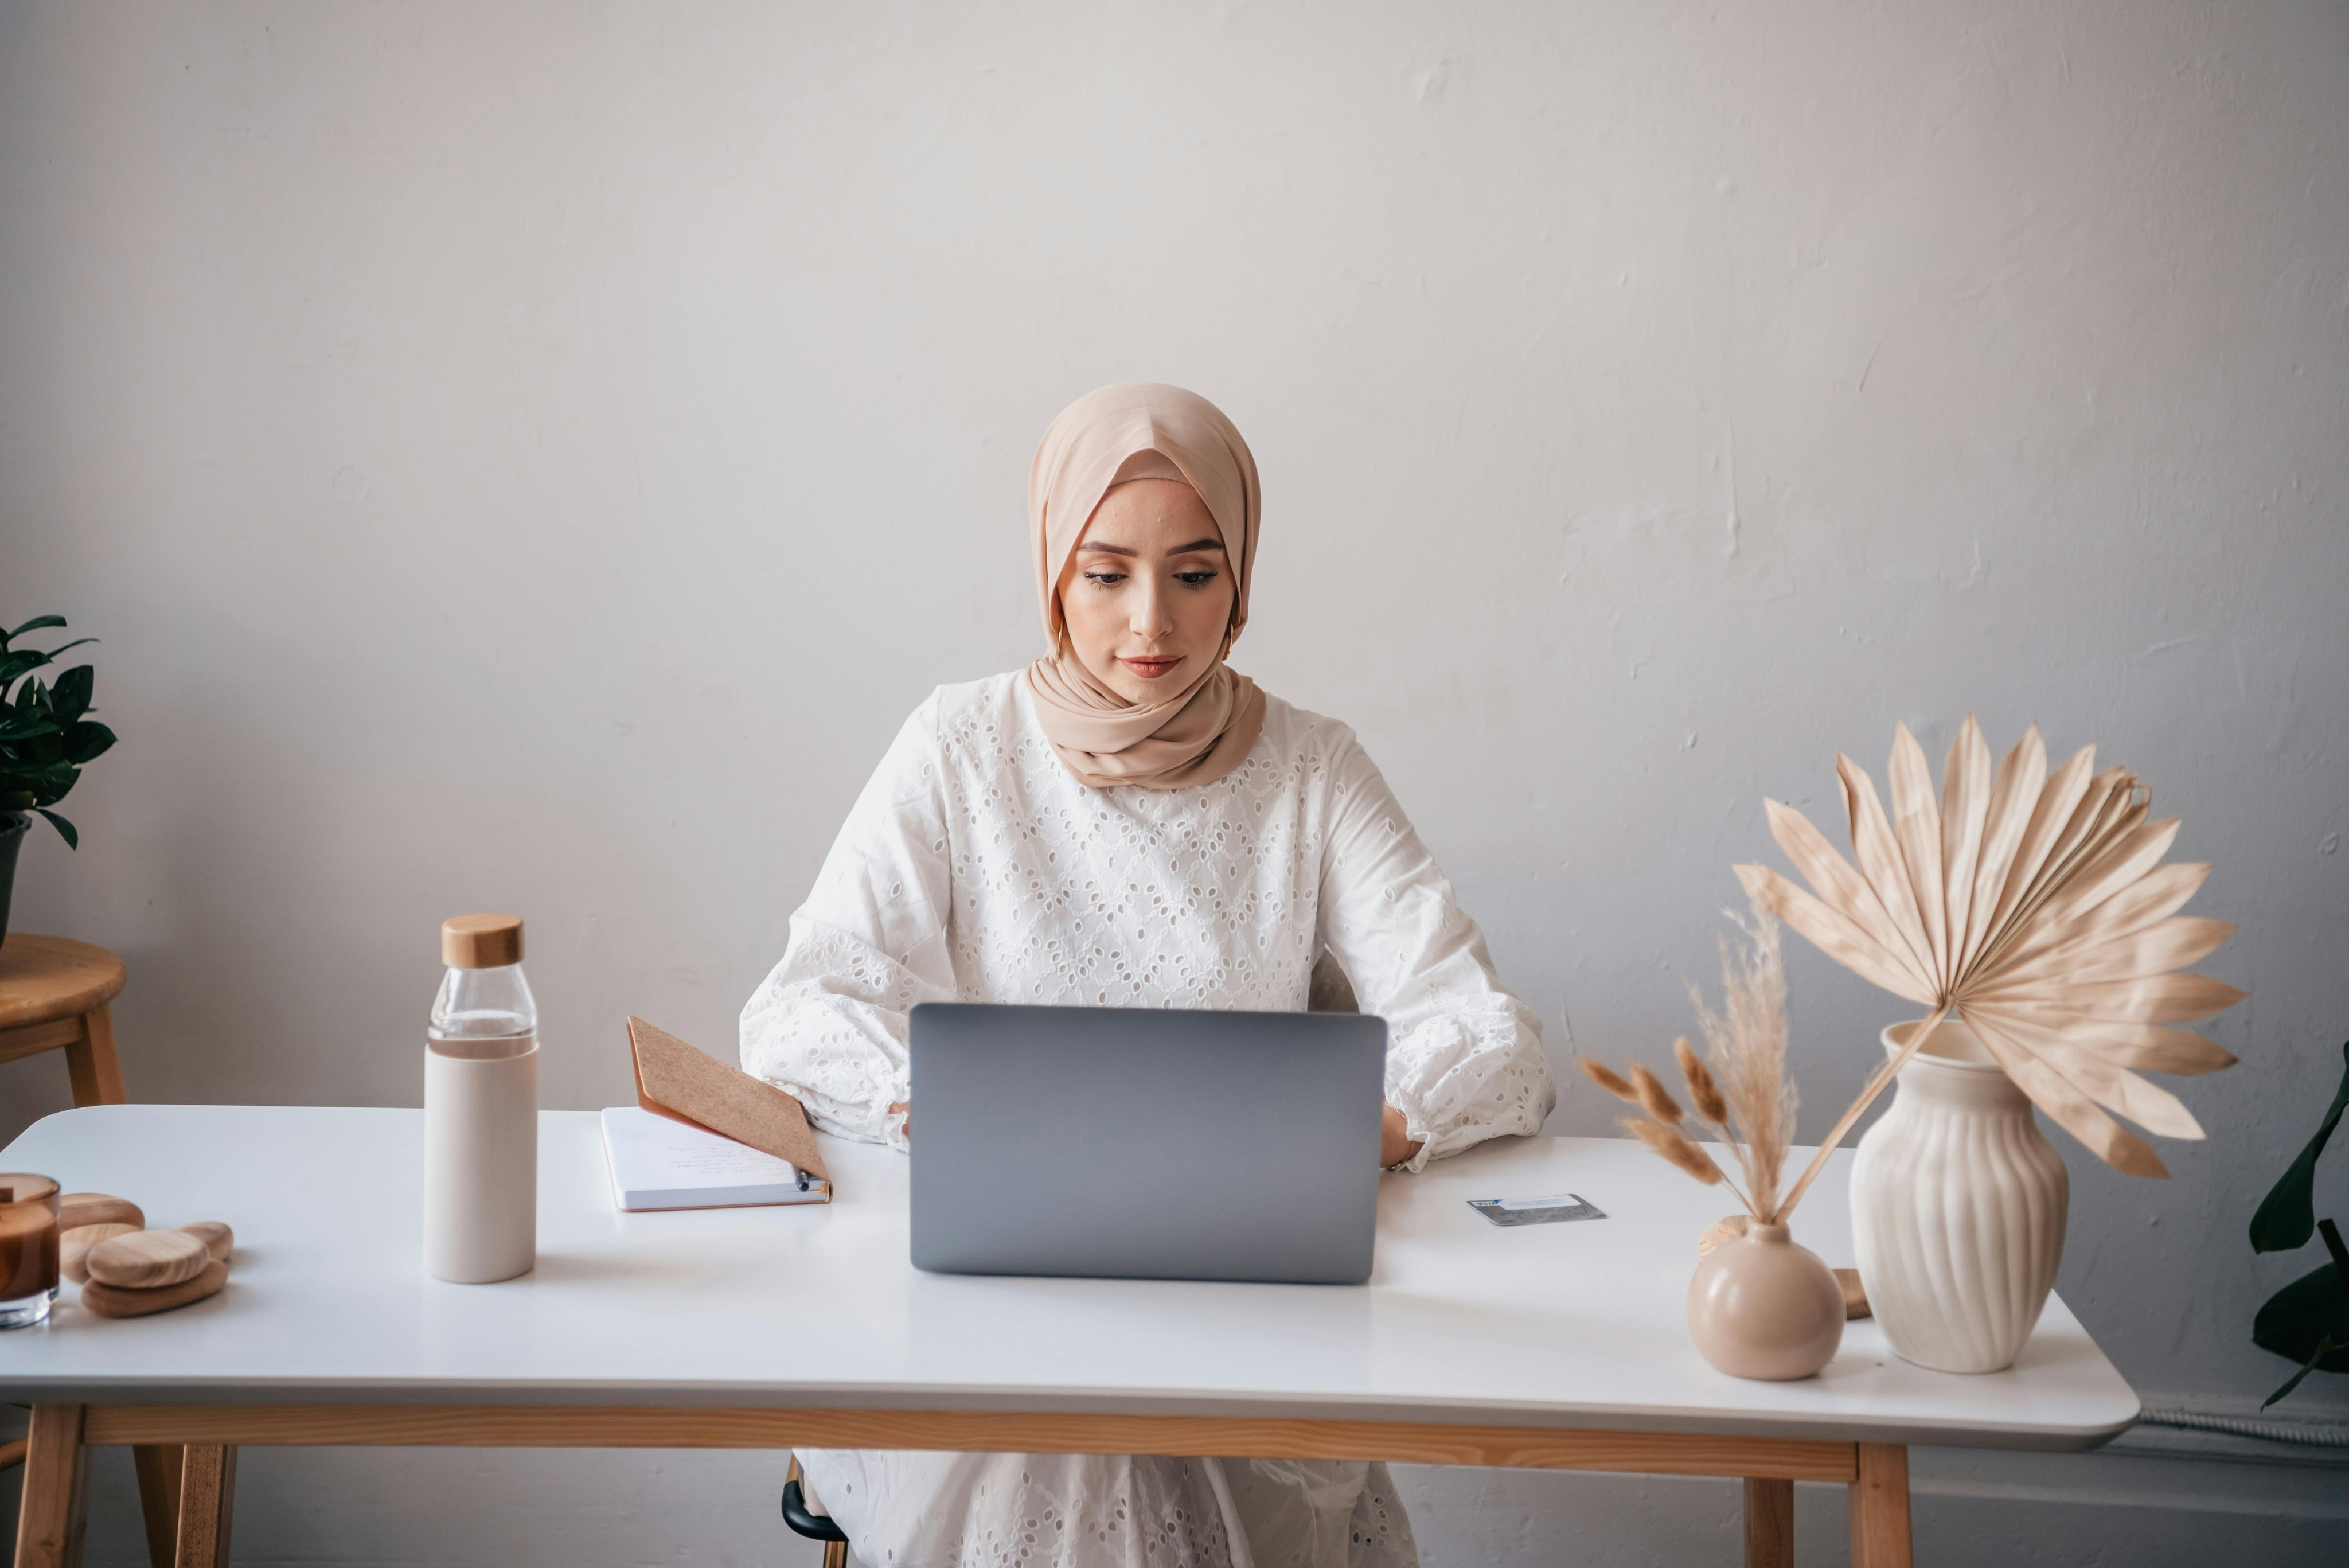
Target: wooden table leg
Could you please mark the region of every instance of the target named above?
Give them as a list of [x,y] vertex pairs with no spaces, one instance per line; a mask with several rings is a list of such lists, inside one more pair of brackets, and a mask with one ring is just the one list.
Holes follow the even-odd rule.
[[150,1568],[172,1568],[177,1554],[181,1490],[184,1459],[181,1446],[148,1444],[134,1446],[133,1454]]
[[1912,1553],[1906,1446],[1862,1443],[1857,1444],[1857,1477],[1849,1484],[1852,1568],[1911,1568]]
[[190,1444],[185,1447],[179,1514],[176,1568],[225,1568],[229,1556],[237,1449],[232,1446]]
[[1794,1484],[1791,1480],[1746,1478],[1744,1482],[1744,1568],[1794,1568]]
[[100,1003],[82,1017],[78,1038],[66,1046],[70,1084],[76,1106],[126,1103],[127,1096],[107,1003]]
[[16,1568],[74,1568],[80,1559],[87,1490],[85,1484],[88,1449],[81,1443],[85,1411],[81,1406],[39,1405],[32,1409],[16,1554]]

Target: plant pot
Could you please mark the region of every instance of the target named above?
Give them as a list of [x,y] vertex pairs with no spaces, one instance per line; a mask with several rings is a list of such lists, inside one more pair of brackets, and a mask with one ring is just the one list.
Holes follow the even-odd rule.
[[1834,1358],[1846,1322],[1842,1293],[1829,1268],[1811,1251],[1793,1242],[1786,1225],[1751,1224],[1744,1234],[1728,1237],[1702,1257],[1691,1282],[1687,1308],[1688,1329],[1698,1350],[1714,1368],[1735,1376],[1765,1380],[1790,1380],[1812,1376]]
[[[1860,1139],[1850,1180],[1857,1266],[1871,1308],[1896,1353],[1915,1364],[1949,1373],[1989,1373],[2010,1366],[2038,1320],[2060,1263],[2068,1209],[2068,1174],[2061,1158],[2037,1127],[2031,1102],[2002,1070],[1965,1023],[1947,1020],[1900,1072],[1894,1105]],[[1913,1023],[1888,1027],[1881,1035],[1887,1054],[1895,1055],[1919,1025]]]
[[19,849],[33,819],[23,814],[0,811],[0,943],[4,943],[8,929],[8,919],[14,874]]

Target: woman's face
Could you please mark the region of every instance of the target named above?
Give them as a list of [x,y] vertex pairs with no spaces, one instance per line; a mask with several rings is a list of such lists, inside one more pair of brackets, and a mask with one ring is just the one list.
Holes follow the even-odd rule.
[[1118,485],[1108,492],[1092,516],[1063,574],[1058,591],[1071,650],[1096,680],[1136,705],[1160,701],[1179,692],[1198,678],[1218,657],[1233,610],[1236,592],[1218,525],[1195,489],[1175,480],[1143,479]]

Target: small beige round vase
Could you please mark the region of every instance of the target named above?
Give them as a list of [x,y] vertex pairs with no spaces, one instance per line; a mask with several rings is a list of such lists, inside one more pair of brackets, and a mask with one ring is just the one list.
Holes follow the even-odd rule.
[[1753,1224],[1743,1236],[1724,1240],[1702,1258],[1691,1282],[1687,1309],[1688,1328],[1698,1350],[1714,1368],[1735,1376],[1765,1380],[1789,1380],[1810,1376],[1827,1364],[1838,1349],[1845,1322],[1844,1296],[1831,1271],[1817,1256],[1793,1241],[1786,1226]]

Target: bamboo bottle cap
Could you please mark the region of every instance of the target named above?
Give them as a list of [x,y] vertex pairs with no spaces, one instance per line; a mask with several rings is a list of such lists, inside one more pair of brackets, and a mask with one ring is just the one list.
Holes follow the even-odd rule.
[[506,914],[484,913],[453,918],[443,923],[440,946],[445,965],[454,968],[475,969],[510,966],[520,962],[523,955],[523,922],[520,918]]

